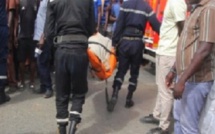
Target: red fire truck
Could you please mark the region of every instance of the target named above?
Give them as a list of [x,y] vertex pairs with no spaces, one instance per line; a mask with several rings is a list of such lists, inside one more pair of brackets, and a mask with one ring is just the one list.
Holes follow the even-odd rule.
[[[143,58],[153,63],[155,63],[155,58],[157,46],[158,46],[159,36],[156,32],[153,31],[150,25],[151,24],[147,24],[147,26],[144,37],[145,45],[145,51],[143,55]],[[167,0],[146,0],[151,6],[156,14],[158,19],[159,19],[160,22],[162,22],[163,14],[166,3]]]

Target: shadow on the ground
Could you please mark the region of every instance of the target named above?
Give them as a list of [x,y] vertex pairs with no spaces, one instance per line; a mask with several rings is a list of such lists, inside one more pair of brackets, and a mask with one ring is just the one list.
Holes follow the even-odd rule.
[[45,95],[38,94],[34,94],[33,91],[30,90],[30,89],[26,89],[22,91],[19,91],[19,90],[11,94],[8,95],[11,97],[11,100],[7,103],[3,105],[0,106],[0,108],[5,106],[6,105],[16,104],[24,101],[27,101],[39,98],[44,99],[43,96]]
[[151,73],[149,74],[155,75],[156,73],[156,68],[155,63],[150,63],[146,65],[145,64],[144,69],[145,71]]
[[44,133],[40,133],[30,132],[21,133],[24,134],[58,134],[57,128],[55,132]]
[[[100,134],[113,133],[119,131],[127,126],[128,123],[134,119],[139,115],[139,113],[129,109],[125,109],[124,107],[120,106],[122,104],[120,99],[115,108],[115,111],[112,113],[107,112],[106,107],[105,96],[103,91],[98,93],[97,93],[93,99],[93,105],[95,109],[95,113],[92,114],[92,116],[88,117],[89,118],[85,120],[92,121],[93,121],[92,125],[87,128],[83,128],[82,130],[78,131],[78,134]],[[101,107],[101,103],[105,104]],[[121,120],[116,120],[116,119],[120,119]],[[119,100],[120,98],[119,96]]]
[[[27,81],[26,84],[25,88],[21,90],[22,89],[16,89],[12,88],[12,92],[7,92],[11,98],[10,102],[6,103],[5,104],[0,106],[0,108],[5,106],[6,105],[21,103],[22,102],[31,100],[40,98],[43,99],[44,99],[44,94],[39,94],[33,93],[35,92],[31,89],[30,89],[28,85],[29,85],[29,81]],[[93,88],[91,91],[91,88],[87,94],[87,97],[94,93],[103,89],[104,89],[105,83],[106,82],[100,81],[96,80],[98,79],[93,78],[90,76],[88,76],[88,79],[89,87],[95,86],[95,84],[97,84],[101,85],[102,88],[100,89],[94,90]],[[38,78],[37,77],[35,84],[35,89],[39,89],[40,84],[38,83],[40,83]],[[54,75],[52,75],[52,80],[54,84]],[[54,91],[54,96],[52,97],[55,97],[55,93]]]

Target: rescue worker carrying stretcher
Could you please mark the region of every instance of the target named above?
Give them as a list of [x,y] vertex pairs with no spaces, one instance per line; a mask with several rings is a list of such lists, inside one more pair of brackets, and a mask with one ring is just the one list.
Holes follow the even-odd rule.
[[[70,125],[69,134],[74,134],[76,129],[76,125],[81,121],[82,104],[83,105],[85,101],[85,95],[88,90],[87,78],[88,60],[87,52],[88,44],[88,38],[94,33],[95,27],[94,13],[93,0],[49,0],[47,11],[47,15],[45,29],[45,39],[54,36],[55,38],[54,43],[57,44],[57,49],[55,54],[56,74],[56,102],[57,114],[56,116],[60,134],[66,134],[66,127],[68,124],[69,119],[70,121]],[[70,112],[68,112],[68,105],[71,92],[73,94],[72,101],[72,106]],[[70,117],[68,120],[68,115]]]
[[113,42],[113,46],[116,47],[118,55],[118,62],[119,60],[118,70],[115,77],[113,85],[113,92],[112,97],[108,104],[107,109],[109,112],[113,112],[118,97],[118,93],[120,89],[124,79],[124,77],[128,69],[130,68],[130,74],[131,76],[129,80],[128,93],[127,95],[125,107],[128,108],[133,107],[134,103],[132,99],[133,93],[136,89],[137,85],[137,79],[139,74],[139,70],[142,58],[144,48],[144,44],[142,38],[143,37],[147,22],[149,22],[155,32],[159,33],[160,25],[160,23],[156,17],[156,15],[148,4],[148,3],[143,0],[127,0],[125,1],[124,1],[121,8],[120,9],[120,13],[116,23],[116,27],[112,40]]

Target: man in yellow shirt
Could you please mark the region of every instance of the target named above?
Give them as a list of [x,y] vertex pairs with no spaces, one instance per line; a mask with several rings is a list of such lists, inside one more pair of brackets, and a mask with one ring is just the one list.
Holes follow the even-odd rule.
[[183,28],[183,24],[186,16],[187,6],[184,0],[168,0],[164,11],[163,21],[161,26],[160,33],[160,39],[157,51],[156,52],[156,81],[158,88],[158,92],[156,104],[152,114],[141,119],[142,122],[149,123],[155,123],[159,124],[159,127],[151,130],[149,134],[157,134],[164,133],[164,134],[168,133],[168,129],[170,125],[170,118],[169,118],[171,111],[173,103],[173,96],[172,91],[167,89],[165,82],[165,78],[175,61],[176,51],[179,36]]

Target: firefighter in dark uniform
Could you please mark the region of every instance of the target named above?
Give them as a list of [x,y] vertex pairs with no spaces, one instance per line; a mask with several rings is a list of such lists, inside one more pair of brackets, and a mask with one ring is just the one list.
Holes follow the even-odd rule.
[[[47,10],[47,15],[45,29],[44,33],[46,39],[53,36],[55,37],[54,42],[57,46],[57,49],[55,54],[56,74],[56,102],[57,114],[56,116],[60,134],[66,134],[66,127],[68,124],[68,120],[70,120],[70,130],[69,134],[75,134],[76,126],[81,120],[82,106],[85,101],[85,96],[88,90],[87,78],[88,60],[87,52],[88,44],[88,38],[94,33],[95,29],[95,25],[93,0],[49,0]],[[68,113],[68,106],[71,92],[73,94],[72,101],[72,106],[70,111]]]
[[133,93],[136,89],[137,85],[137,81],[144,48],[144,45],[142,39],[147,22],[149,22],[155,32],[159,33],[160,26],[160,22],[157,20],[156,15],[148,4],[148,3],[143,0],[126,0],[122,5],[120,12],[119,18],[117,20],[116,27],[112,40],[113,42],[113,46],[116,47],[117,51],[119,64],[118,66],[118,70],[115,77],[113,85],[113,92],[112,97],[108,105],[107,110],[110,112],[112,112],[117,101],[118,96],[118,92],[120,89],[124,79],[124,77],[128,69],[130,69],[130,74],[131,76],[129,80],[128,93],[127,95],[125,107],[128,108],[132,107],[135,104],[132,100]]
[[6,3],[6,0],[1,0],[0,5],[0,104],[2,104],[10,100],[10,98],[5,92],[5,88],[7,80],[7,66],[6,68],[7,63],[7,59],[8,49],[7,45],[8,41],[9,31],[7,21]]

